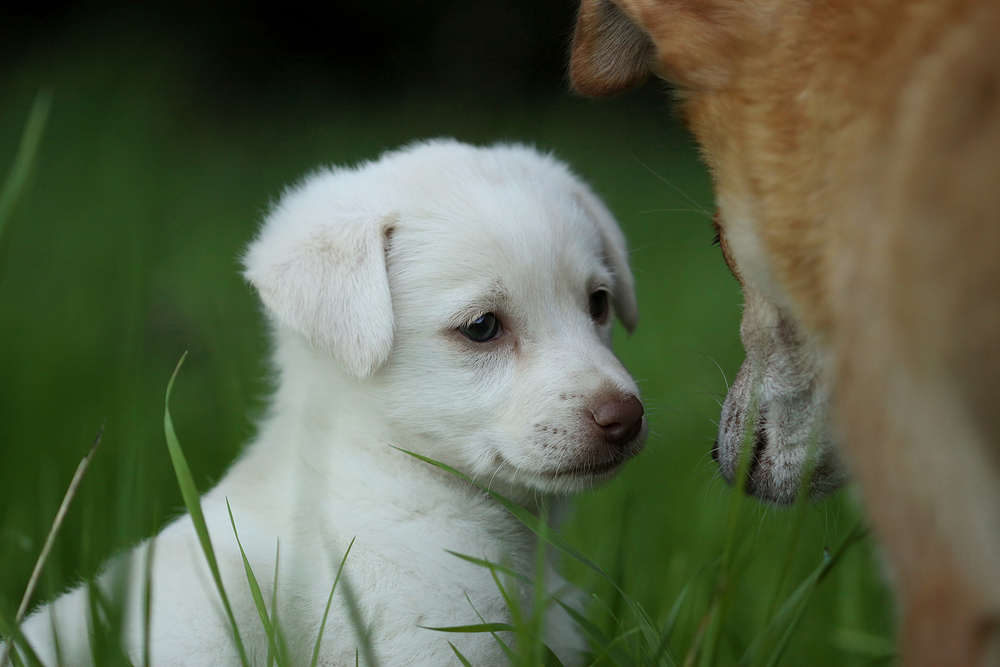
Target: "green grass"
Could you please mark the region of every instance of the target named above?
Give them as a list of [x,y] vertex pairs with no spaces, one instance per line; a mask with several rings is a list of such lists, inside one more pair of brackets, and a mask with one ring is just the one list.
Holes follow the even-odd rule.
[[572,548],[562,569],[594,597],[585,622],[599,665],[772,665],[865,666],[883,658],[892,638],[891,603],[867,538],[841,553],[860,517],[850,493],[779,511],[735,494],[718,478],[709,454],[721,396],[743,357],[738,338],[740,292],[712,244],[710,183],[689,137],[677,129],[663,106],[624,100],[594,103],[560,94],[488,106],[463,96],[356,98],[349,91],[283,84],[269,101],[230,104],[193,84],[192,65],[180,56],[152,57],[139,48],[107,51],[95,48],[69,56],[23,55],[0,74],[0,174],[16,161],[26,119],[40,85],[54,90],[48,121],[32,170],[3,229],[0,295],[0,619],[12,619],[67,485],[102,422],[107,422],[101,452],[95,457],[46,564],[35,600],[48,598],[96,569],[108,556],[150,534],[185,507],[163,433],[163,395],[180,354],[191,351],[171,400],[172,421],[182,438],[192,486],[202,492],[219,478],[251,434],[268,388],[265,328],[253,296],[238,276],[238,259],[269,204],[285,186],[319,164],[354,162],[415,139],[446,135],[477,143],[516,138],[552,150],[585,177],[615,211],[630,241],[642,319],[635,335],[618,335],[616,350],[641,384],[652,430],[647,451],[609,486],[579,498],[558,542]]

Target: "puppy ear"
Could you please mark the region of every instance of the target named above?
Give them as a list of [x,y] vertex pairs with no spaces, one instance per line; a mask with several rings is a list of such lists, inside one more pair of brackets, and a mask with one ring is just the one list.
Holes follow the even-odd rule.
[[639,82],[647,69],[652,69],[661,77],[685,88],[696,90],[717,90],[727,84],[740,57],[750,42],[761,37],[773,14],[787,4],[777,0],[762,3],[743,0],[662,0],[658,1],[626,0],[583,0],[575,34],[571,64],[571,76],[575,87],[584,94],[599,95],[622,91]]
[[570,66],[570,78],[575,91],[588,96],[601,97],[623,92],[641,83],[648,74],[654,50],[649,36],[636,26],[628,16],[610,0],[582,0],[573,39]]
[[631,334],[638,323],[638,309],[633,275],[629,266],[627,242],[625,237],[613,216],[598,198],[588,191],[582,190],[576,193],[577,201],[596,224],[601,237],[604,263],[612,273],[613,280],[612,291],[612,306],[626,330]]
[[256,289],[265,307],[273,317],[320,349],[337,359],[349,374],[362,379],[368,377],[387,360],[391,351],[394,331],[394,319],[386,263],[386,246],[396,219],[392,215],[337,219],[333,213],[318,211],[316,205],[292,206],[283,202],[266,223],[260,235],[250,246],[244,259],[245,277]]

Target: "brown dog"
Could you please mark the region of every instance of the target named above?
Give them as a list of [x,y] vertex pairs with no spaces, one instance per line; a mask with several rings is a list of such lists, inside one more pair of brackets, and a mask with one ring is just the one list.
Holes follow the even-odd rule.
[[[570,68],[574,85],[584,94],[605,95],[629,88],[651,71],[676,84],[684,116],[701,144],[716,183],[721,243],[727,262],[744,287],[746,305],[741,334],[748,355],[725,405],[716,454],[727,480],[735,474],[749,414],[756,414],[748,490],[781,503],[794,499],[808,458],[816,462],[812,491],[818,495],[839,485],[844,475],[831,448],[834,431],[894,570],[903,609],[901,646],[905,665],[1000,665],[1000,170],[1000,2],[990,0],[582,0]],[[834,418],[828,428],[825,414],[831,393]]]

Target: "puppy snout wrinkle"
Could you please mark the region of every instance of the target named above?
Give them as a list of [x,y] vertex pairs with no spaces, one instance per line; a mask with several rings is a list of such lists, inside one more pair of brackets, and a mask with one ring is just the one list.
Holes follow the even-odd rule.
[[618,396],[606,398],[598,403],[591,411],[594,421],[600,429],[603,436],[608,444],[616,446],[622,446],[634,440],[638,435],[642,427],[642,421],[644,410],[642,403],[636,396],[631,394],[626,396]]

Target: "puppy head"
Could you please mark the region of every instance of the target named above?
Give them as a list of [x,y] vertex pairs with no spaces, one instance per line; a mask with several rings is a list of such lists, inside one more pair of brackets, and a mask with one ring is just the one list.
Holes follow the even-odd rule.
[[284,196],[246,256],[247,276],[278,325],[338,361],[344,373],[364,380],[366,400],[374,401],[396,445],[418,451],[500,487],[549,492],[576,491],[609,478],[644,445],[646,426],[636,384],[610,350],[614,315],[631,331],[638,319],[624,236],[600,201],[558,161],[521,146],[472,147],[448,140],[414,145],[354,170],[324,171]]

